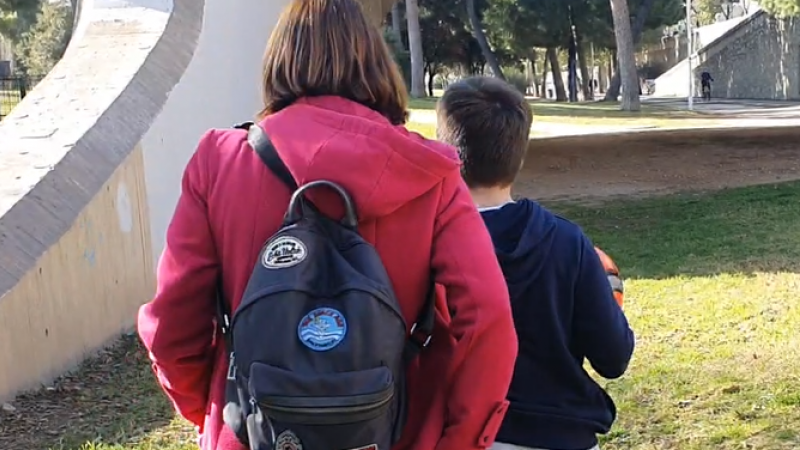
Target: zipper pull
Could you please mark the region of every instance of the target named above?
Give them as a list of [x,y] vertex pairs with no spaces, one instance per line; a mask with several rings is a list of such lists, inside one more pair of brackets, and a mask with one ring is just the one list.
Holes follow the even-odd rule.
[[229,356],[229,362],[227,374],[227,380],[230,381],[236,381],[237,369],[235,363],[235,352],[231,352]]

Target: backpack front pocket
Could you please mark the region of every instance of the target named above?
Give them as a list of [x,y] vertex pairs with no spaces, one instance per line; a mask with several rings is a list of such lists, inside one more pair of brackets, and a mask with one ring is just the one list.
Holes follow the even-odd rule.
[[[379,448],[389,448],[396,436],[387,435],[395,418],[395,386],[391,371],[386,366],[361,371],[324,374],[302,374],[255,362],[251,367],[249,382],[250,393],[265,416],[275,423],[276,430],[289,429],[298,436],[307,448],[320,448],[343,449],[368,447],[375,444]],[[322,448],[307,440],[316,436],[328,436]]]

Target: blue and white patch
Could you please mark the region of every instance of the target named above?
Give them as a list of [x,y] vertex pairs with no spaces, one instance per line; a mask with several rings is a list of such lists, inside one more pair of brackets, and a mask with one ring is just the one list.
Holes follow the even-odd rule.
[[347,323],[345,318],[338,310],[326,307],[322,307],[311,311],[305,316],[301,320],[298,325],[298,337],[303,344],[310,349],[316,351],[326,351],[335,347],[341,343],[345,337],[347,332]]

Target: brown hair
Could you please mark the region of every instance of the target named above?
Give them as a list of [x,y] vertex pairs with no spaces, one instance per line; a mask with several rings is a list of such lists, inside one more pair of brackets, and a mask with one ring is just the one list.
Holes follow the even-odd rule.
[[512,185],[521,167],[527,151],[533,116],[530,104],[516,88],[499,79],[486,77],[474,77],[459,81],[449,86],[437,104],[437,133],[438,139],[456,147],[463,162],[462,174],[468,187],[506,187]]
[[407,117],[407,92],[402,76],[380,32],[367,19],[357,0],[293,0],[283,12],[269,40],[264,57],[263,72],[263,94],[264,106],[261,117],[278,112],[303,97],[330,95],[344,97],[377,111],[395,125],[405,124]]

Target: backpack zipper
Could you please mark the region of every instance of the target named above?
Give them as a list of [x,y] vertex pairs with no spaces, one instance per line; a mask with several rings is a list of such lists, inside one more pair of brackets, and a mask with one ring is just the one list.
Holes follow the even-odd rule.
[[[379,416],[394,397],[394,386],[389,387],[378,393],[356,397],[362,398],[358,405],[331,406],[322,406],[326,403],[336,403],[336,398],[327,397],[318,399],[289,397],[267,397],[257,402],[268,416],[273,417],[277,420],[292,423],[315,425],[328,425],[366,421]],[[343,403],[347,403],[348,397],[342,397],[337,400]]]

